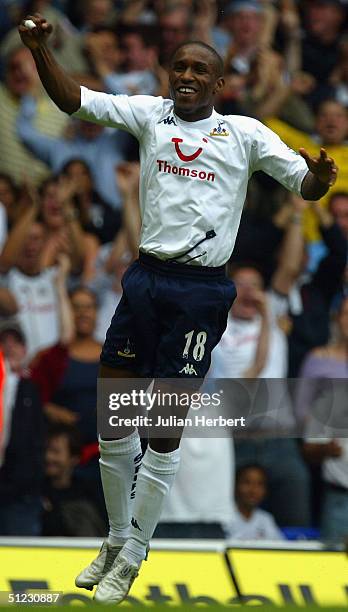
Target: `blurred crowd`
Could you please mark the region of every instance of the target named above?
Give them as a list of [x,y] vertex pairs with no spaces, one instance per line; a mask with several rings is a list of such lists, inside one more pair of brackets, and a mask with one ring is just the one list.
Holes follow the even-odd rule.
[[[22,45],[16,27],[24,16],[40,12],[55,27],[48,43],[58,62],[82,85],[113,94],[169,96],[166,70],[174,49],[185,40],[201,40],[215,47],[224,59],[226,86],[215,105],[219,113],[253,116],[273,129],[294,151],[302,147],[315,155],[323,145],[339,166],[338,182],[319,203],[307,203],[289,193],[262,172],[251,179],[236,246],[228,268],[239,292],[221,342],[213,354],[210,378],[279,380],[277,435],[268,414],[253,421],[253,435],[234,439],[183,439],[182,465],[156,535],[168,537],[228,537],[250,539],[316,536],[336,541],[348,535],[348,440],[344,435],[323,437],[314,428],[312,410],[322,393],[321,381],[348,378],[348,0],[1,0],[0,13],[0,342],[6,373],[5,391],[0,409],[0,535],[103,536],[108,528],[99,475],[96,430],[96,383],[99,355],[105,334],[121,294],[121,276],[137,254],[140,226],[138,194],[139,163],[137,142],[127,133],[73,119],[59,111],[43,91],[29,50]],[[342,423],[348,409],[344,396],[340,403]],[[288,378],[298,378],[295,392],[289,389]]]

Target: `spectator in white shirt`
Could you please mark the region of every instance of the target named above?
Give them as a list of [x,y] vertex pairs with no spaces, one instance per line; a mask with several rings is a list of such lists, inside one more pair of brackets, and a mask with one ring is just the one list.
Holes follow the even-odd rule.
[[267,490],[267,476],[266,472],[262,466],[255,464],[249,464],[238,469],[236,475],[236,483],[235,500],[237,505],[235,516],[231,523],[225,524],[225,533],[227,538],[242,540],[281,540],[285,538],[277,526],[272,514],[259,508],[266,496]]
[[32,222],[28,230],[24,242],[21,244],[15,266],[10,268],[8,272],[0,277],[0,298],[5,290],[16,306],[16,317],[22,328],[26,338],[28,359],[33,358],[37,352],[69,337],[71,333],[70,314],[66,289],[66,279],[70,268],[68,258],[61,253],[58,260],[58,266],[53,266],[42,270],[40,262],[44,241],[44,233],[43,224]]

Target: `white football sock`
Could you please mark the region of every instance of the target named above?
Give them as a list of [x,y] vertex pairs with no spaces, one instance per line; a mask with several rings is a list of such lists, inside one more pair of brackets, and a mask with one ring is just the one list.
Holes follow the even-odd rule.
[[130,562],[134,562],[139,565],[146,556],[147,547],[152,536],[159,521],[162,510],[164,499],[171,489],[176,474],[179,467],[180,455],[180,448],[168,453],[159,453],[153,450],[148,446],[143,459],[142,465],[139,471],[131,526],[130,531],[130,536],[123,548],[122,553]]
[[135,494],[135,489],[138,472],[141,466],[142,454],[139,435],[137,431],[123,439],[107,441],[99,439],[100,458],[99,462],[104,495],[110,526],[108,540],[109,544],[115,546],[123,546],[129,535],[131,517]]

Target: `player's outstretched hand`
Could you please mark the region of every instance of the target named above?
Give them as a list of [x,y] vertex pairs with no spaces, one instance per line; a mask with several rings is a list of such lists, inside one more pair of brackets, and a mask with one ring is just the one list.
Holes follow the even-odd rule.
[[[37,12],[35,15],[29,15],[24,18],[18,28],[18,31],[23,42],[29,49],[33,50],[46,44],[47,39],[53,30],[53,26],[47,22],[45,18]],[[32,21],[35,25],[35,28],[31,23]]]
[[305,160],[309,169],[316,177],[320,182],[326,185],[331,186],[336,182],[337,177],[338,169],[334,161],[331,157],[328,157],[326,150],[323,148],[320,149],[320,153],[319,157],[311,157],[308,153],[304,148],[300,148],[299,151],[300,154]]

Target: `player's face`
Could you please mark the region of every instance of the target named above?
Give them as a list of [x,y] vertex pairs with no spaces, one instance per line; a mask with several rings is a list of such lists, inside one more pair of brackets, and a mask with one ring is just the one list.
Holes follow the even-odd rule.
[[224,84],[223,77],[218,77],[214,59],[208,50],[194,45],[188,45],[178,50],[173,58],[169,71],[169,76],[170,94],[174,102],[175,113],[184,120],[195,121],[209,117],[212,111],[215,96],[222,88]]
[[241,476],[238,482],[236,492],[236,498],[243,506],[251,509],[255,508],[261,504],[266,494],[266,485],[263,472],[257,469],[247,469]]

